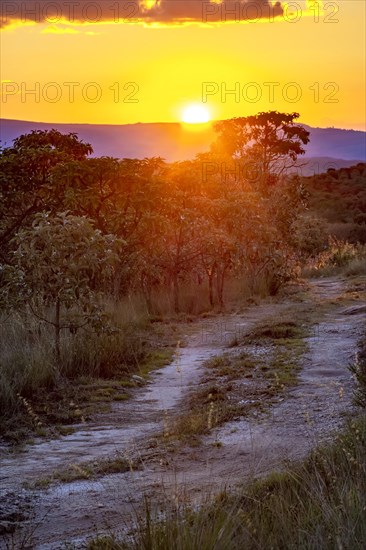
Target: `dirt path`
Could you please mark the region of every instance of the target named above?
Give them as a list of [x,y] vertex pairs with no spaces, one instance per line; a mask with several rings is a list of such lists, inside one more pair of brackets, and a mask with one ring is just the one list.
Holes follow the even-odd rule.
[[[285,398],[272,407],[269,415],[261,420],[243,420],[227,423],[203,439],[202,445],[196,448],[184,448],[169,456],[161,447],[147,453],[143,451],[145,442],[153,433],[162,431],[166,415],[174,413],[191,386],[199,383],[201,366],[206,359],[220,353],[234,337],[246,333],[255,325],[270,316],[279,315],[292,304],[288,301],[252,307],[240,315],[229,315],[197,322],[186,336],[187,345],[180,350],[172,364],[153,374],[149,386],[139,389],[131,402],[116,404],[111,414],[102,416],[92,425],[82,426],[72,435],[53,441],[42,442],[28,447],[23,454],[12,456],[4,453],[1,462],[1,481],[3,494],[18,493],[22,482],[46,477],[56,469],[71,463],[83,462],[112,455],[117,451],[125,456],[135,455],[140,448],[144,468],[140,471],[106,476],[97,481],[77,482],[53,486],[46,491],[36,493],[35,518],[19,535],[28,538],[33,528],[31,548],[46,549],[62,548],[65,541],[74,541],[111,528],[125,530],[129,525],[145,494],[156,504],[168,497],[200,501],[203,493],[216,492],[221,488],[233,486],[253,475],[259,475],[282,466],[284,461],[301,458],[317,443],[330,437],[331,433],[342,424],[344,413],[351,409],[352,380],[347,367],[354,357],[364,318],[364,305],[356,299],[351,305],[341,302],[327,313],[308,339],[308,350],[304,357],[299,384],[286,394]],[[336,300],[344,291],[345,283],[335,279],[312,281],[308,301],[313,304],[322,300]]]

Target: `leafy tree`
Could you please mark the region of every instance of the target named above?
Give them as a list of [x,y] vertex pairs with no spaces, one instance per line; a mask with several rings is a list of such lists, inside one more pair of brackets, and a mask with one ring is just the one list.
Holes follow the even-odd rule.
[[180,285],[181,281],[193,274],[200,252],[201,219],[200,200],[200,179],[197,173],[197,167],[193,161],[186,161],[172,164],[165,171],[163,176],[165,183],[165,190],[163,191],[160,222],[162,230],[158,240],[159,251],[158,265],[165,274],[167,282],[172,286],[174,310],[179,311],[179,305]]
[[[145,261],[145,251],[153,247],[155,236],[161,224],[160,208],[162,193],[160,179],[160,174],[165,164],[160,158],[142,159],[124,159],[120,161],[114,158],[103,157],[68,162],[58,166],[54,173],[54,177],[59,195],[64,194],[64,206],[75,215],[88,217],[93,220],[95,227],[105,234],[112,233],[121,239],[123,243],[114,282],[116,296],[126,292],[137,286],[141,268],[146,275],[141,276],[145,283],[149,278]],[[151,251],[146,257],[151,259]]]
[[265,192],[269,186],[277,181],[279,176],[295,166],[298,156],[305,153],[303,146],[309,142],[309,131],[294,122],[299,118],[299,113],[286,114],[275,111],[270,111],[251,116],[230,119],[216,123],[215,129],[218,134],[217,140],[212,146],[212,152],[220,152],[237,161],[252,161],[257,167],[259,188]]
[[[73,333],[89,323],[98,330],[102,330],[105,317],[99,301],[100,289],[105,288],[112,274],[117,255],[119,242],[114,236],[101,234],[87,218],[73,216],[67,213],[62,213],[52,216],[47,213],[36,214],[32,227],[19,230],[14,240],[15,249],[12,265],[8,267],[6,275],[8,283],[6,287],[8,304],[18,305],[26,302],[35,316],[54,327],[56,359],[60,360],[60,337],[62,329],[68,329]],[[52,317],[48,317],[44,314],[45,306],[53,311]]]
[[59,208],[63,198],[63,191],[56,193],[56,187],[52,176],[55,168],[59,165],[68,161],[85,159],[93,151],[91,145],[81,142],[74,133],[65,135],[54,129],[47,131],[33,131],[14,140],[13,146],[2,150],[0,157],[0,246],[4,260],[6,259],[9,243],[17,231],[29,223],[37,212]]

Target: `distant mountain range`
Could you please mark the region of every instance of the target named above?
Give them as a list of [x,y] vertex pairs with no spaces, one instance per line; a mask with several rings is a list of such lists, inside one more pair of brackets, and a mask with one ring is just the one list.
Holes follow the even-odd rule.
[[[92,144],[94,151],[94,156],[108,156],[120,158],[141,158],[159,156],[169,161],[192,159],[198,153],[207,151],[215,136],[212,127],[206,126],[201,130],[193,131],[178,123],[143,123],[120,125],[74,124],[43,123],[2,119],[0,129],[1,146],[11,146],[14,139],[20,135],[35,130],[46,130],[54,128],[64,133],[72,132],[77,134],[82,140]],[[310,133],[311,140],[306,149],[306,156],[301,159],[307,163],[301,170],[304,176],[326,171],[330,167],[339,168],[366,161],[366,132],[333,128],[315,128],[303,125]]]

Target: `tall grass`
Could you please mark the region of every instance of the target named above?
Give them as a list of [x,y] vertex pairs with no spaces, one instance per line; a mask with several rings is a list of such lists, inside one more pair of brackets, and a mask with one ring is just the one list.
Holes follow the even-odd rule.
[[[223,308],[217,303],[216,294],[213,306],[210,304],[208,284],[205,280],[201,284],[190,282],[183,282],[180,287],[179,306],[180,314],[186,315],[197,316],[210,311],[221,311],[221,309],[227,310],[237,306],[249,299],[258,298],[258,299],[267,297],[272,294],[273,286],[272,274],[264,273],[254,277],[248,273],[237,276],[229,274],[225,283],[224,292],[224,304]],[[150,302],[149,313],[154,316],[167,319],[177,318],[174,308],[173,296],[169,287],[161,287],[156,289],[151,293]],[[138,300],[143,301],[142,296]]]
[[366,274],[366,245],[354,244],[331,237],[329,241],[329,245],[327,249],[319,254],[316,258],[312,259],[304,269],[303,274],[306,276],[329,276],[341,273],[351,276],[354,275],[362,275]]
[[32,314],[13,312],[0,318],[0,416],[10,416],[22,407],[19,397],[29,398],[36,397],[39,391],[53,388],[63,380],[75,379],[84,376],[104,378],[122,377],[136,371],[150,350],[148,335],[150,331],[146,312],[135,304],[129,303],[122,303],[115,306],[109,305],[114,330],[97,334],[90,329],[80,329],[75,336],[65,329],[62,334],[60,362],[56,361],[54,351],[54,334],[51,326],[39,321]]
[[25,398],[31,395],[41,387],[51,387],[54,383],[54,356],[51,336],[48,330],[43,330],[34,319],[27,319],[16,313],[1,318],[0,329],[0,412],[3,416],[21,407],[17,394],[22,394]]

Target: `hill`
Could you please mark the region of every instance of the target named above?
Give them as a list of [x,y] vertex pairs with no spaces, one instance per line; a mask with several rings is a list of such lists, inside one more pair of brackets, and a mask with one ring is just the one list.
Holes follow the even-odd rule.
[[352,242],[361,242],[366,243],[366,163],[360,163],[354,166],[337,170],[330,168],[326,173],[303,178],[303,183],[308,192],[310,209],[327,222],[330,233],[339,238],[346,239]]
[[[38,129],[44,130],[55,128],[64,133],[74,132],[78,134],[81,139],[92,144],[95,156],[110,156],[120,158],[139,158],[161,156],[168,161],[183,160],[192,158],[198,153],[207,151],[214,138],[213,128],[205,125],[202,130],[191,131],[179,123],[142,123],[122,125],[65,124],[43,123],[1,119],[0,138],[2,146],[10,146],[15,138],[22,134]],[[307,165],[302,168],[302,175],[310,175],[326,171],[329,167],[340,168],[362,161],[366,161],[366,132],[330,128],[314,128],[304,125],[311,133],[311,141],[307,147],[306,158]]]

